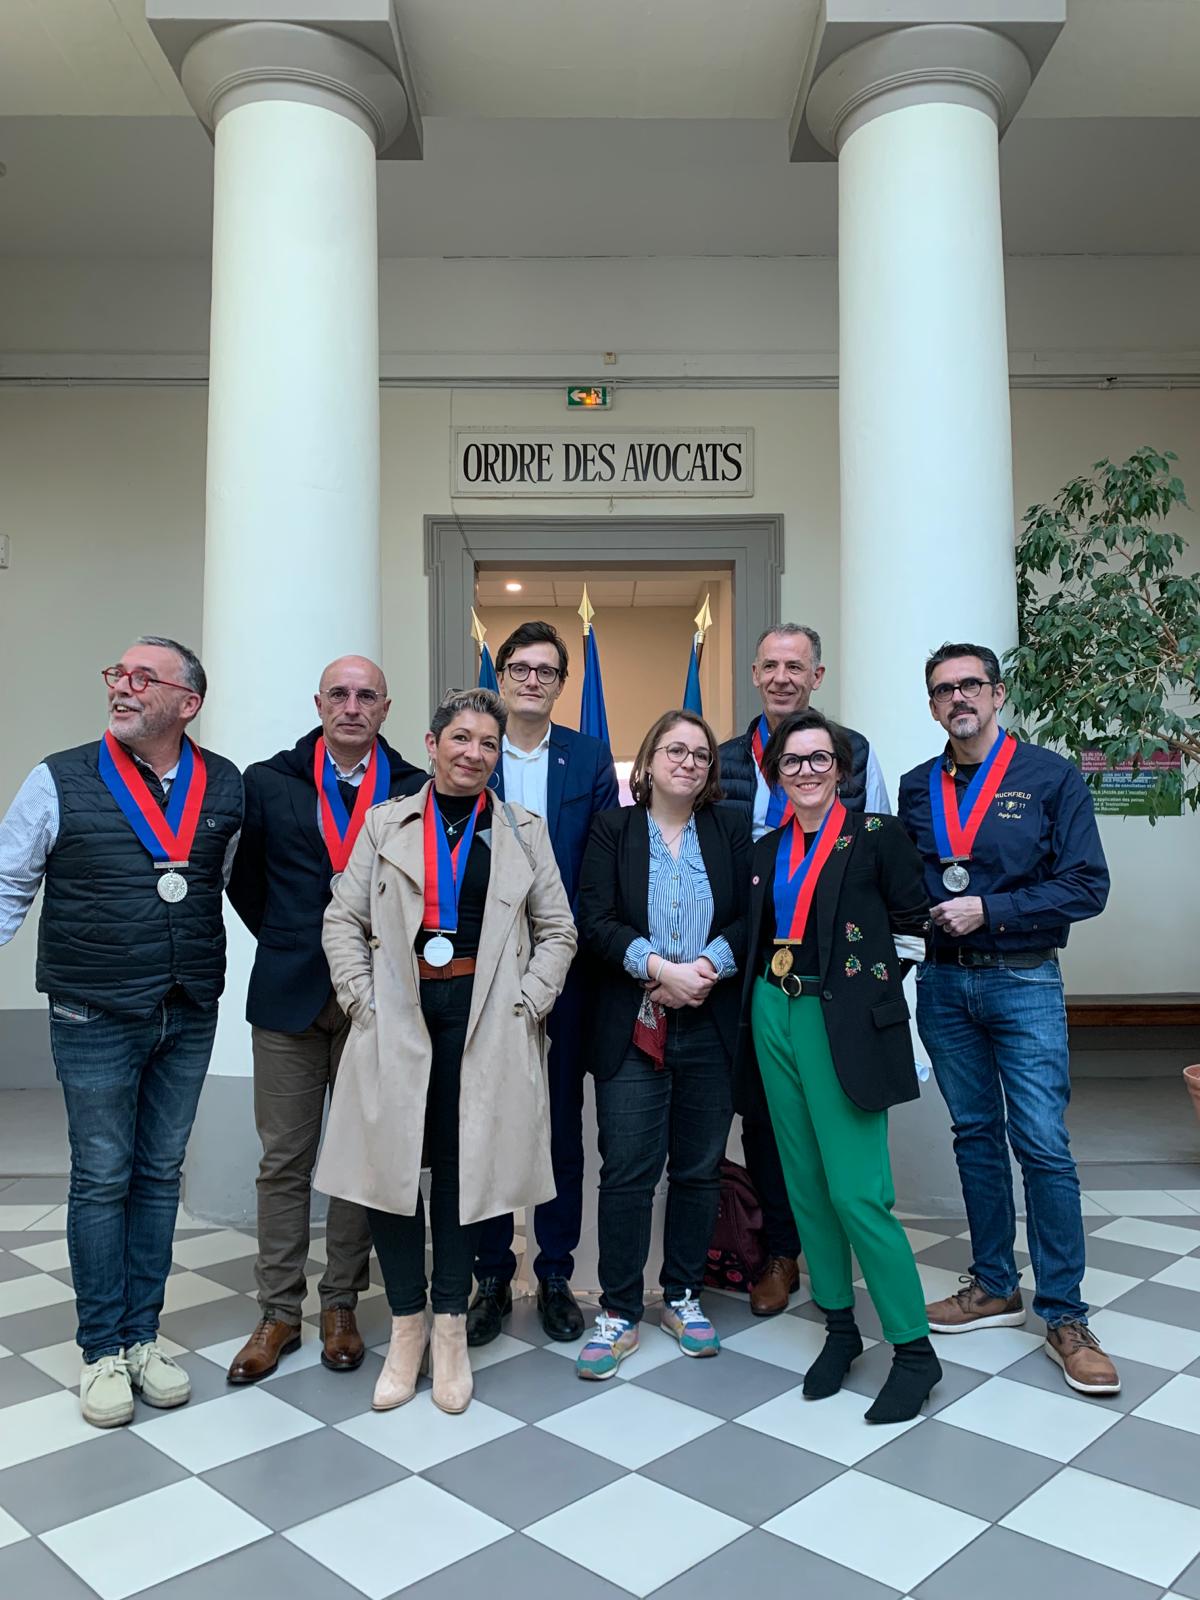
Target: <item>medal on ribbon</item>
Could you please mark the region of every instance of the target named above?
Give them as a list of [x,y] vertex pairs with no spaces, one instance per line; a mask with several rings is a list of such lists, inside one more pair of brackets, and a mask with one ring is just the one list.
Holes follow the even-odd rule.
[[846,818],[845,808],[840,800],[835,800],[807,851],[804,847],[804,832],[794,815],[781,840],[776,855],[774,879],[774,899],[776,923],[775,942],[779,944],[798,944],[802,942],[818,880]]
[[433,934],[424,947],[423,959],[432,966],[444,967],[454,959],[454,944],[449,936],[457,931],[459,904],[466,867],[478,817],[487,805],[486,794],[481,794],[460,836],[451,849],[431,784],[423,818],[424,876],[424,908],[422,928]]
[[954,779],[944,760],[933,764],[930,770],[929,790],[932,825],[940,860],[944,867],[942,882],[951,893],[962,893],[970,884],[970,875],[964,863],[971,859],[974,843],[986,814],[1017,748],[1017,739],[1001,728],[995,742],[959,802]]
[[164,901],[175,904],[186,897],[189,883],[177,868],[187,867],[199,820],[207,782],[205,763],[199,749],[187,736],[183,738],[178,766],[165,811],[161,809],[128,751],[108,730],[99,744],[98,773],[161,875],[156,890]]
[[[769,786],[769,797],[766,818],[766,827],[770,830],[780,826],[789,808],[789,804],[786,793],[781,785]],[[758,771],[762,775],[764,753],[770,734],[765,713],[761,715],[752,737],[751,744],[752,752]]]
[[314,756],[314,782],[318,797],[319,824],[335,875],[344,871],[368,810],[387,798],[390,785],[390,764],[378,740],[374,744],[364,775],[357,791],[353,812],[348,812],[339,790],[335,766],[327,751],[323,736],[318,736]]

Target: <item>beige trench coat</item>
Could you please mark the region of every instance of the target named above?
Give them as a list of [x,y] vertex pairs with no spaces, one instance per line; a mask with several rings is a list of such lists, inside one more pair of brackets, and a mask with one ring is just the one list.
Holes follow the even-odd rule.
[[[371,808],[324,917],[323,942],[337,999],[353,1023],[339,1069],[315,1185],[322,1192],[394,1214],[415,1214],[432,1050],[420,1005],[415,943],[422,922],[424,879],[422,820],[429,784],[418,794]],[[520,834],[519,842],[497,802],[492,809],[490,874],[461,1073],[460,1108],[460,1222],[466,1224],[546,1201],[556,1194],[551,1164],[544,1021],[564,984],[578,940],[544,821],[516,805],[510,806]]]

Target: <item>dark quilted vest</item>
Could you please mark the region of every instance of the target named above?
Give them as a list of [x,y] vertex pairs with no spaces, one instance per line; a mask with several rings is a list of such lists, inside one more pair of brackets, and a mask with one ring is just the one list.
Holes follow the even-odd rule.
[[101,779],[98,767],[98,741],[45,758],[57,789],[60,812],[58,836],[48,859],[38,939],[36,986],[40,992],[84,1001],[112,1013],[148,1016],[177,983],[197,1004],[215,1003],[224,987],[225,937],[222,909],[224,858],[228,844],[242,824],[243,784],[237,768],[223,757],[203,750],[208,785],[186,875],[189,891],[184,900],[170,905],[157,894],[158,871]]
[[[721,744],[719,748],[721,786],[725,798],[723,803],[752,816],[756,786],[756,776],[751,740],[758,721],[756,716],[745,733]],[[869,742],[857,731],[845,727],[852,749],[852,771],[843,777],[839,793],[842,801],[848,811],[861,812],[865,810],[866,775],[869,750]]]

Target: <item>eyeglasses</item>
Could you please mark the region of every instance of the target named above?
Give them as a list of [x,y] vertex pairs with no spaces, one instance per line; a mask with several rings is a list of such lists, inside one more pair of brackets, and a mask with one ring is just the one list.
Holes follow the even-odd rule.
[[191,687],[161,679],[142,669],[127,669],[119,664],[101,670],[101,676],[110,689],[116,689],[123,679],[127,679],[132,692],[138,694],[144,693],[150,686],[155,685],[177,689],[187,693],[196,693]]
[[835,755],[829,750],[816,750],[809,754],[787,753],[780,757],[778,764],[778,771],[781,776],[791,777],[800,773],[806,764],[814,775],[824,774],[830,771],[835,763]]
[[690,757],[697,768],[708,768],[713,760],[712,752],[707,746],[692,748],[681,742],[674,742],[655,747],[656,751],[665,751],[669,761],[676,766],[682,766]]
[[560,669],[546,664],[533,665],[527,662],[511,662],[502,669],[514,682],[521,683],[526,682],[531,672],[535,673],[538,682],[546,687],[553,685],[562,675]]
[[957,682],[942,682],[931,688],[929,694],[932,701],[938,704],[945,704],[957,694],[968,700],[975,700],[985,687],[994,687],[989,680],[982,680],[976,677],[967,677]]
[[341,686],[335,686],[323,692],[325,698],[335,705],[340,706],[347,704],[353,696],[359,705],[367,709],[374,707],[381,699],[380,693],[372,689],[354,689]]

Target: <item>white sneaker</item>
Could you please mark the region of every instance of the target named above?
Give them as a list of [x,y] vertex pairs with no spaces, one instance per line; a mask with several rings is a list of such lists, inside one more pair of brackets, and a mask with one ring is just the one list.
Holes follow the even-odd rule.
[[94,1426],[104,1428],[121,1426],[130,1422],[135,1414],[128,1365],[122,1355],[107,1355],[92,1363],[84,1363],[81,1371],[80,1392],[82,1414],[85,1420]]
[[164,1409],[183,1405],[190,1397],[190,1376],[159,1347],[156,1340],[131,1346],[125,1353],[130,1382],[147,1404]]

